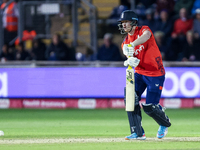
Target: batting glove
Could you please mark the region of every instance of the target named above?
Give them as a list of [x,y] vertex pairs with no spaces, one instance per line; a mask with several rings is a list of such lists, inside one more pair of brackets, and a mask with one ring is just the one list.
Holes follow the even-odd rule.
[[133,57],[134,51],[134,47],[128,47],[128,52],[127,56]]
[[128,66],[128,60],[126,60],[125,62],[124,60],[124,65],[125,67]]
[[135,57],[129,57],[131,58],[127,58],[129,59],[127,60],[129,65],[132,67],[137,67],[139,65],[140,61],[141,60]]
[[127,56],[128,54],[129,49],[128,48],[128,44],[124,44],[123,47],[123,54]]

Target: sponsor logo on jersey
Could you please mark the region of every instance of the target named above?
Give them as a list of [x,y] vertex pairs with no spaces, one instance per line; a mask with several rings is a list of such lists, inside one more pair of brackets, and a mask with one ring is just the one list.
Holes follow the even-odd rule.
[[144,46],[142,45],[141,44],[139,48],[135,50],[134,54],[137,55],[144,49]]

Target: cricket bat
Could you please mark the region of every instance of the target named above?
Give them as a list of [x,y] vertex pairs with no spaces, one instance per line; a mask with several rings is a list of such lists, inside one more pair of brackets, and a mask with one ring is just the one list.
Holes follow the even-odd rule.
[[[126,94],[125,92],[126,96],[126,107],[125,105],[126,111],[134,111],[135,105],[135,84],[134,73],[133,69],[129,64],[128,67],[126,70]],[[128,46],[129,47],[131,47],[130,43]]]

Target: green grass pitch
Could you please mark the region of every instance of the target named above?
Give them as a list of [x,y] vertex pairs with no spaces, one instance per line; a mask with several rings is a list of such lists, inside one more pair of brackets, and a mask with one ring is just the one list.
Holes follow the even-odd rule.
[[154,120],[146,115],[143,111],[143,117],[142,124],[145,130],[147,139],[144,141],[125,141],[124,137],[130,134],[127,115],[124,109],[98,109],[94,110],[68,109],[64,110],[42,109],[0,109],[0,130],[4,131],[5,135],[0,137],[0,150],[55,150],[59,149],[74,150],[116,150],[149,149],[189,149],[191,150],[200,149],[200,108],[196,108],[194,109],[167,109],[166,114],[170,117],[172,125],[170,128],[166,138],[159,140],[156,137],[158,126]]

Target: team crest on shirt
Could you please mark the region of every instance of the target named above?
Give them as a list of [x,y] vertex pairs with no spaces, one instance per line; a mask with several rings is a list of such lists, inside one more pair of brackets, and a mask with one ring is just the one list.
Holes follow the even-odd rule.
[[137,55],[144,49],[144,46],[142,45],[141,44],[139,48],[135,50],[134,54]]

